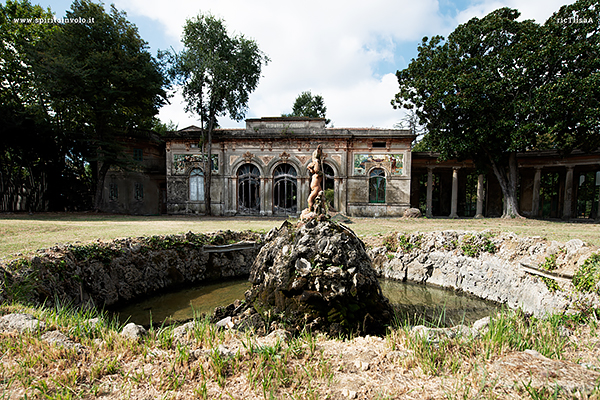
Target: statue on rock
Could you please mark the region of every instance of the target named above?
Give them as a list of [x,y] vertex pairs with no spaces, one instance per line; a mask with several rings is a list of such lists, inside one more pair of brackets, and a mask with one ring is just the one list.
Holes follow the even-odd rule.
[[279,229],[274,228],[267,234],[263,245],[251,268],[250,279],[253,287],[245,293],[245,302],[223,309],[213,316],[213,321],[230,325],[233,329],[244,330],[250,327],[259,333],[266,334],[273,330],[283,328],[293,333],[298,333],[304,329],[324,332],[334,336],[360,334],[384,334],[394,315],[393,309],[387,298],[383,296],[376,273],[362,241],[348,228],[332,221],[313,219],[295,224],[285,221]]
[[322,188],[323,178],[323,172],[322,163],[323,157],[322,146],[318,145],[317,149],[312,153],[312,160],[307,167],[307,168],[311,175],[310,189],[311,191],[308,198],[308,208],[303,210],[300,219],[303,221],[307,221],[316,218],[320,220],[328,219],[325,196]]
[[218,325],[240,330],[252,329],[256,332],[265,334],[282,327],[292,332],[298,332],[303,329],[326,332],[332,335],[359,334],[384,334],[393,317],[394,312],[387,298],[383,296],[377,277],[363,243],[349,228],[331,221],[327,213],[326,201],[322,187],[323,179],[322,161],[324,157],[321,144],[313,153],[308,169],[311,174],[310,193],[308,200],[309,207],[303,211],[299,222],[295,225],[287,221],[278,229],[274,228],[266,235],[264,243],[252,266],[249,280],[254,285],[245,293],[245,302],[214,310],[213,319]]

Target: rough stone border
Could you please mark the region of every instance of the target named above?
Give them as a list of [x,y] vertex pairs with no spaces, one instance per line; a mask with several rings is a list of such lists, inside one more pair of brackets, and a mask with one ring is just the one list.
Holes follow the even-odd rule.
[[[584,302],[588,304],[600,304],[596,295],[575,292],[570,280],[575,272],[599,248],[590,246],[577,239],[564,243],[545,240],[539,237],[519,237],[513,233],[454,231],[400,234],[388,240],[388,248],[382,247],[370,250],[374,268],[383,277],[405,281],[433,284],[441,287],[464,291],[481,298],[504,304],[513,309],[519,308],[537,316],[574,311]],[[554,259],[556,269],[550,273],[539,270],[542,265]],[[552,280],[562,289],[554,292],[546,283],[547,278]]]

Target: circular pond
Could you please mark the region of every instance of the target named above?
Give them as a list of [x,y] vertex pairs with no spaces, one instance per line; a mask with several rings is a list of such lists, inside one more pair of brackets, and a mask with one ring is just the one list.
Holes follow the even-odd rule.
[[[453,326],[461,323],[469,324],[498,310],[498,305],[472,296],[449,290],[431,286],[385,279],[379,279],[383,293],[396,308],[398,323],[413,325],[427,323],[439,326]],[[245,291],[252,286],[246,279],[228,281],[189,288],[175,292],[157,295],[115,310],[121,322],[132,322],[142,325],[169,323],[185,321],[199,315],[212,313],[215,307],[229,305],[237,299],[243,299]]]

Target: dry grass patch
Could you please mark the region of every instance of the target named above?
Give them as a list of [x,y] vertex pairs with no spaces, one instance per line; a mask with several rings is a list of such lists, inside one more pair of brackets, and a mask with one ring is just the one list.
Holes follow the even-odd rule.
[[78,310],[31,308],[0,305],[0,315],[12,312],[30,312],[47,323],[44,331],[59,329],[81,348],[65,348],[43,341],[43,332],[27,334],[0,333],[0,398],[66,399],[103,397],[109,399],[132,398],[212,399],[217,398],[244,399],[394,399],[441,399],[598,398],[600,351],[595,315],[537,320],[518,313],[502,313],[492,320],[489,331],[480,337],[461,336],[430,341],[413,335],[407,327],[394,328],[384,337],[361,337],[337,339],[305,332],[298,337],[272,336],[260,338],[248,332],[225,331],[209,323],[207,319],[196,319],[185,335],[175,334],[174,327],[154,327],[139,342],[119,335],[120,327],[105,315],[99,315],[101,322],[92,330],[81,329],[92,314]]
[[[266,232],[281,225],[283,218],[247,217],[162,216],[135,216],[87,213],[61,213],[13,214],[0,214],[0,259],[19,253],[32,252],[41,248],[46,248],[62,243],[85,242],[98,239],[107,240],[118,238],[187,233],[191,231],[197,233],[215,232],[219,230],[243,231],[249,229],[260,232]],[[392,232],[424,232],[446,230],[469,230],[480,231],[485,230],[508,231],[524,236],[538,236],[562,242],[577,238],[594,245],[600,245],[600,224],[587,221],[568,222],[524,219],[507,220],[498,218],[484,219],[459,219],[437,218],[429,219],[377,218],[352,218],[353,223],[349,225],[365,242],[381,245],[384,236]]]

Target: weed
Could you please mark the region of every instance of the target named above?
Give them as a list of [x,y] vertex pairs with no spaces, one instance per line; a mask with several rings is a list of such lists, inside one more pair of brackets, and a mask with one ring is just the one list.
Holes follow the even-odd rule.
[[403,234],[398,237],[398,243],[400,248],[406,253],[411,252],[412,250],[420,248],[422,237],[422,235],[418,235],[410,237]]
[[398,243],[397,236],[396,232],[386,236],[383,241],[383,244],[386,248],[387,252],[395,253],[398,249]]
[[596,253],[591,255],[575,273],[572,280],[576,290],[583,292],[590,292],[594,291],[599,294],[600,292],[597,286],[600,281],[600,253]]
[[109,264],[113,258],[123,255],[121,250],[107,244],[91,243],[92,244],[80,245],[73,245],[69,247],[71,253],[77,261],[85,261],[98,260],[105,264]]
[[211,367],[214,372],[215,378],[219,387],[223,388],[225,386],[229,364],[229,358],[222,355],[218,348],[216,348],[211,351],[209,359]]
[[532,400],[539,400],[558,399],[563,391],[557,383],[554,388],[555,389],[551,389],[547,387],[536,388],[531,385],[531,381],[527,383],[523,383],[523,389],[525,390]]
[[481,253],[485,252],[493,254],[497,251],[496,247],[490,239],[490,234],[486,234],[482,235],[464,235],[462,239],[461,249],[464,255],[475,258],[479,256]]
[[542,276],[538,277],[544,282],[548,290],[551,292],[561,291],[561,289],[556,280],[548,277]]
[[556,263],[557,257],[556,253],[546,257],[543,263],[539,265],[539,269],[547,271],[551,271],[555,270],[557,266]]

